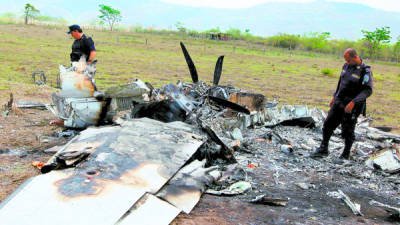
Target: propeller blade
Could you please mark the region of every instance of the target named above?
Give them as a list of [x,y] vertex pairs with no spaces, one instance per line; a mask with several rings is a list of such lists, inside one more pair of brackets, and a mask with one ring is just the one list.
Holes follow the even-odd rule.
[[222,106],[230,108],[233,110],[240,112],[242,112],[249,115],[250,113],[250,111],[246,108],[238,104],[231,102],[227,100],[215,97],[208,95],[209,99]]
[[196,83],[198,82],[198,74],[195,66],[186,48],[182,42],[180,42],[180,45],[182,49],[185,59],[188,65],[191,77],[193,82]]
[[224,56],[220,56],[217,61],[216,64],[214,74],[214,78],[213,82],[214,86],[217,86],[219,83],[222,72],[222,69]]

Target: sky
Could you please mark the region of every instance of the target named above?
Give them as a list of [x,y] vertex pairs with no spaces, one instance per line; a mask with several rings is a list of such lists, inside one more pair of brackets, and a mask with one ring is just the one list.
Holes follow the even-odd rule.
[[[165,2],[184,5],[193,6],[209,7],[222,8],[247,8],[261,4],[267,2],[305,2],[324,1],[322,0],[160,0]],[[390,11],[400,12],[400,0],[325,0],[327,1],[344,2],[348,2],[364,4],[374,8]],[[61,1],[59,0],[19,0],[0,0],[0,5],[8,7],[0,7],[0,12],[8,10],[13,11],[22,4],[23,5],[27,2],[38,5],[42,6],[58,4],[56,3]],[[100,0],[99,3],[111,3],[112,5],[113,0]],[[69,0],[72,2],[74,0]]]
[[[241,30],[250,29],[253,35],[270,36],[281,32],[295,34],[302,34],[308,32],[321,32],[328,31],[332,33],[332,38],[359,39],[362,35],[361,30],[373,30],[378,27],[389,26],[394,37],[400,36],[400,0],[82,0],[0,0],[0,14],[11,12],[20,17],[23,13],[24,5],[29,2],[37,8],[44,15],[66,19],[70,23],[77,23],[83,25],[89,25],[98,24],[98,4],[110,5],[121,11],[123,18],[120,24],[127,27],[138,24],[147,27],[152,27],[156,29],[174,29],[177,21],[183,22],[188,28],[203,31],[211,28],[220,27],[222,31],[233,27]],[[354,12],[355,16],[351,23],[346,22],[349,14]],[[279,4],[261,5],[270,2],[283,2],[288,4]],[[330,4],[334,2],[351,3],[358,4]],[[225,16],[209,18],[216,13]],[[313,4],[318,2],[324,4]],[[299,4],[289,4],[294,2]],[[235,10],[239,8],[244,10]],[[211,7],[220,9],[213,9]]]
[[[199,6],[206,7],[204,6],[219,8],[246,8],[258,5],[267,2],[313,2],[319,0],[162,0],[162,1],[170,3],[186,5],[193,6]],[[393,11],[400,12],[400,0],[328,0],[326,1],[347,2],[358,3],[367,5],[374,8],[381,9],[389,11]]]

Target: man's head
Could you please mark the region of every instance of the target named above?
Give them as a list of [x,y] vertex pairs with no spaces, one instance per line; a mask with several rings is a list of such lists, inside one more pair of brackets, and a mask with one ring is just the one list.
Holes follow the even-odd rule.
[[361,60],[358,56],[356,51],[354,49],[350,48],[348,49],[344,52],[344,58],[347,64],[352,65],[356,65],[361,64]]
[[71,34],[72,37],[77,40],[78,39],[80,39],[82,35],[82,30],[79,25],[76,24],[69,26],[69,31],[66,33]]

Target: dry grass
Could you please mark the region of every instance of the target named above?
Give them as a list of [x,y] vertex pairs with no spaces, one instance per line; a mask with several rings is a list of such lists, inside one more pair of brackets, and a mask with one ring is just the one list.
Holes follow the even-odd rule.
[[[269,100],[276,99],[285,104],[304,104],[320,107],[327,111],[327,105],[336,86],[340,69],[343,64],[343,59],[330,56],[305,56],[295,52],[293,56],[289,57],[286,51],[275,49],[267,49],[264,54],[264,46],[250,46],[246,43],[240,42],[222,42],[189,39],[183,40],[197,66],[200,79],[211,83],[216,60],[219,55],[225,55],[221,84],[231,84],[244,89],[265,94]],[[179,46],[180,37],[132,33],[114,33],[89,30],[85,32],[94,38],[98,52],[97,57],[99,61],[97,77],[98,88],[103,89],[112,85],[125,83],[138,78],[158,86],[179,80],[190,81],[189,72]],[[49,83],[54,85],[59,64],[69,64],[69,56],[72,40],[65,34],[65,30],[33,26],[11,25],[0,25],[0,37],[2,41],[0,49],[0,105],[7,100],[8,93],[18,91],[20,98],[46,99],[54,89],[43,90],[33,85],[24,85],[24,91],[19,88],[20,84],[31,84],[30,75],[34,70],[44,70],[48,75]],[[398,94],[400,87],[399,77],[400,67],[366,62],[371,65],[374,73],[378,75],[374,85],[374,94],[368,101],[368,114],[376,119],[374,125],[394,127],[398,129],[400,124],[400,115],[397,110],[400,106],[400,101]],[[332,76],[321,75],[321,68],[332,68]],[[144,43],[148,40],[148,46]]]

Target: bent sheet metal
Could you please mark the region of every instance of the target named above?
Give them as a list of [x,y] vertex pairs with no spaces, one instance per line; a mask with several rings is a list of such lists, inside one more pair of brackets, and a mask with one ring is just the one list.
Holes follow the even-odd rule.
[[145,225],[164,225],[170,224],[181,211],[181,210],[151,194],[146,194],[124,215],[125,216],[118,221],[117,225],[132,225],[136,224]]
[[206,162],[205,160],[201,161],[195,160],[178,171],[178,173],[157,193],[157,197],[163,199],[181,210],[188,215],[198,202],[200,199],[202,194],[205,190],[206,186],[210,184],[219,178],[222,174],[215,167],[204,168]]
[[150,119],[144,118],[125,122],[120,126],[108,126],[100,128],[90,128],[82,132],[79,137],[66,148],[76,148],[76,150],[91,149],[92,153],[86,161],[81,163],[75,168],[62,171],[52,171],[48,174],[37,176],[23,185],[0,206],[0,223],[5,225],[36,224],[60,224],[106,224],[115,224],[129,208],[147,192],[154,194],[176,173],[204,142],[203,138],[193,133],[193,127],[182,122],[164,123]]

